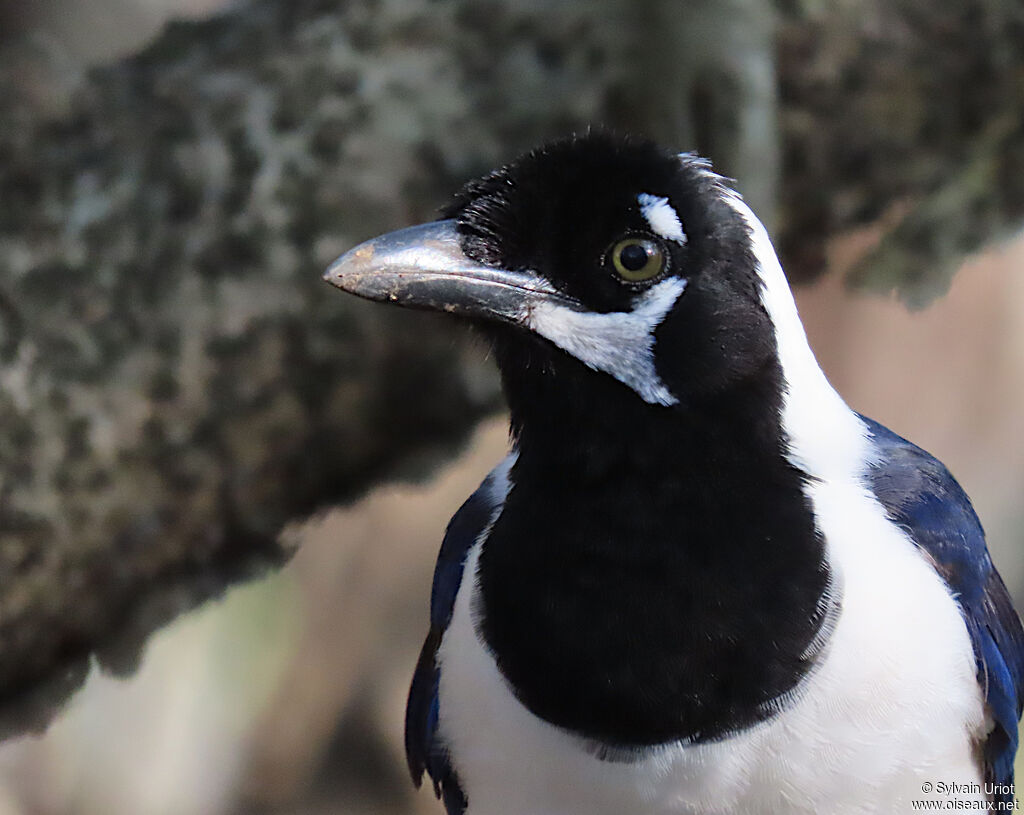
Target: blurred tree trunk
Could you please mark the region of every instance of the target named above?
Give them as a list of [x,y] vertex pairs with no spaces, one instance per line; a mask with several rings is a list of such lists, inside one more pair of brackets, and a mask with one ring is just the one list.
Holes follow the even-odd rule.
[[49,707],[80,681],[89,652],[114,669],[129,669],[146,633],[167,618],[286,553],[276,536],[289,520],[358,495],[383,477],[426,475],[499,400],[496,376],[447,322],[383,309],[332,293],[319,280],[321,268],[354,241],[431,216],[461,182],[545,138],[600,122],[711,155],[777,228],[794,280],[816,275],[831,235],[881,219],[885,237],[855,273],[860,280],[920,303],[941,290],[960,256],[1016,225],[1024,208],[1024,14],[1019,3],[970,0],[936,6],[921,0],[821,8],[810,2],[771,12],[754,0],[545,2],[244,0],[213,20],[173,24],[142,54],[90,74],[59,113],[38,104],[53,87],[57,56],[9,42],[0,57],[0,689],[16,728],[45,720]]

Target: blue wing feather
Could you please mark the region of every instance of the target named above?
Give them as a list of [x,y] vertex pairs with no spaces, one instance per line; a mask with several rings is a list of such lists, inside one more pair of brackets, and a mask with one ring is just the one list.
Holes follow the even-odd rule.
[[449,815],[461,815],[466,809],[466,800],[438,733],[440,671],[436,659],[441,640],[450,622],[457,593],[463,577],[465,559],[469,550],[485,531],[500,509],[508,489],[508,473],[515,456],[510,454],[483,482],[454,515],[447,528],[435,568],[430,607],[430,628],[419,657],[411,685],[406,712],[405,746],[408,766],[415,785],[420,786],[425,771],[431,777],[437,796],[442,799]]
[[[1018,725],[1024,705],[1024,632],[1007,590],[989,555],[982,527],[965,492],[938,460],[873,420],[863,417],[879,455],[870,471],[871,486],[892,520],[904,527],[916,545],[926,552],[957,598],[971,638],[979,679],[994,727],[982,748],[986,782],[1008,786],[1013,783],[1014,759],[1018,745]],[[996,796],[997,801],[1010,801],[1011,796]]]

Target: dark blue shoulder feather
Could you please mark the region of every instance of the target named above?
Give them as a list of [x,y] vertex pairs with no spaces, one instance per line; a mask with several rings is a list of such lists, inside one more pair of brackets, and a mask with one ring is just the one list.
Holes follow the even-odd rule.
[[450,622],[457,593],[463,577],[465,559],[469,550],[493,521],[505,498],[508,487],[508,473],[514,458],[514,453],[497,466],[454,515],[447,528],[435,568],[430,607],[430,628],[419,657],[411,685],[406,712],[405,744],[408,765],[415,785],[420,786],[425,771],[432,778],[436,795],[443,799],[448,815],[460,815],[465,811],[466,801],[437,732],[439,713],[438,689],[440,672],[435,658],[443,636]]
[[[979,679],[994,727],[983,746],[986,782],[1004,785],[1013,784],[1014,758],[1018,744],[1018,724],[1024,705],[1024,632],[1007,590],[989,556],[982,527],[965,492],[938,460],[873,420],[862,417],[872,437],[879,458],[869,470],[872,489],[892,519],[907,531],[914,543],[926,553],[957,598],[972,641]],[[1008,795],[996,800],[1010,800]]]

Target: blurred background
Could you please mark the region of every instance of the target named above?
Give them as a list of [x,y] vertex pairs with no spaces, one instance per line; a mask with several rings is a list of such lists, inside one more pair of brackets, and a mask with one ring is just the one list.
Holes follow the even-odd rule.
[[[850,404],[939,456],[965,486],[985,524],[994,558],[1019,605],[1024,603],[1024,249],[1016,200],[1003,185],[1005,145],[1022,154],[1004,114],[1024,104],[1019,63],[993,121],[961,99],[938,120],[870,89],[904,87],[923,111],[928,84],[898,66],[865,75],[854,57],[907,46],[921,76],[949,69],[918,60],[947,35],[947,19],[914,31],[913,3],[895,34],[884,16],[828,16],[815,5],[783,4],[769,16],[742,2],[636,3],[649,32],[678,16],[710,27],[739,16],[725,44],[743,63],[730,74],[709,53],[670,76],[671,42],[648,35],[630,73],[602,62],[623,36],[621,11],[611,2],[511,12],[499,2],[482,12],[443,3],[226,3],[215,0],[58,0],[0,6],[0,83],[9,93],[0,152],[0,335],[0,417],[33,415],[32,446],[0,438],[6,537],[0,540],[0,646],[31,668],[30,652],[51,654],[32,671],[0,673],[9,719],[0,749],[0,815],[203,815],[440,812],[430,791],[414,792],[403,765],[402,732],[406,689],[425,630],[431,570],[447,519],[506,450],[506,428],[484,351],[432,319],[353,306],[315,282],[324,263],[359,238],[428,217],[467,176],[598,113],[710,153],[780,230],[811,342],[828,375]],[[865,155],[814,154],[816,116],[844,120],[846,99],[873,113],[836,140],[844,145],[942,156],[926,174],[918,165],[895,186]],[[116,341],[149,350],[146,357],[117,356],[114,375],[77,376],[93,361],[53,338],[73,328],[89,335],[142,308],[135,328]],[[1017,3],[966,5],[954,23],[989,31],[974,46],[1022,42]],[[289,401],[266,360],[347,386]],[[531,50],[488,55],[488,29],[472,15],[497,15]],[[401,377],[427,336],[439,335],[427,374],[396,390],[387,377]],[[166,493],[146,479],[192,455],[189,487]],[[33,554],[26,507],[66,518]],[[45,411],[87,418],[85,452],[71,457],[75,435]],[[251,349],[223,348],[263,322],[270,301],[281,311]],[[172,300],[166,319],[190,326],[174,343],[146,331]],[[203,182],[183,193],[149,165],[167,155],[171,180],[196,173]],[[147,515],[153,494],[170,506],[180,493],[217,496]],[[328,429],[289,446],[293,427],[314,417]],[[149,241],[161,229],[181,231],[180,256]],[[317,318],[330,327],[312,340],[278,346]],[[153,390],[165,359],[176,358],[170,396]],[[310,144],[314,159],[349,175],[324,177],[297,157]],[[455,65],[478,75],[473,93],[456,94]],[[697,89],[684,111],[672,110],[672,95],[688,81]],[[57,401],[58,359],[70,358],[71,384]],[[54,665],[71,679],[35,698]],[[121,275],[142,276],[145,286],[117,294]],[[974,66],[951,93],[971,99]],[[280,97],[280,72],[306,59]],[[587,73],[614,75],[609,87],[593,91]],[[16,635],[38,618],[40,645]],[[307,91],[317,99],[290,112],[286,101]],[[455,123],[470,144],[435,135]],[[249,163],[244,191],[232,190],[234,172]],[[210,263],[250,271],[221,279]],[[313,112],[315,128],[281,120]],[[109,577],[110,559],[120,559],[127,576]],[[118,184],[144,190],[118,200]],[[88,231],[125,222],[129,232]],[[88,559],[77,553],[97,528]],[[160,419],[160,454],[149,455]],[[204,221],[233,241],[201,232]],[[175,289],[159,286],[175,267]],[[466,38],[437,32],[452,23]],[[126,490],[137,513],[117,503]],[[114,489],[94,484],[101,469]],[[939,148],[943,131],[957,149]]]

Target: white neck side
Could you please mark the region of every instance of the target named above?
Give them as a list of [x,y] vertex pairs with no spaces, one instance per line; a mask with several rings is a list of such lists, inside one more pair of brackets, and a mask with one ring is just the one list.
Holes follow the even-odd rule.
[[782,414],[783,428],[788,438],[790,460],[807,474],[827,480],[858,480],[870,455],[870,446],[863,423],[830,384],[811,350],[789,285],[765,228],[738,194],[728,190],[725,201],[744,219],[750,230],[752,250],[758,264],[758,272],[762,280],[762,303],[774,325],[779,357],[785,382],[784,400]]

